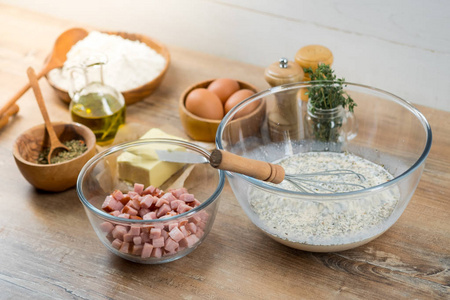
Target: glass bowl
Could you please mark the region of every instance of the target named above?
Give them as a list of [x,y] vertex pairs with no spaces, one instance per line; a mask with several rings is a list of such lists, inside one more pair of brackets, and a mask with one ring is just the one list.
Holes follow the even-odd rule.
[[92,226],[101,242],[113,253],[127,260],[145,264],[156,264],[168,262],[181,258],[190,253],[202,243],[212,228],[218,208],[219,198],[224,186],[225,178],[224,172],[213,168],[206,163],[178,163],[159,160],[158,150],[181,153],[193,153],[205,158],[209,158],[209,152],[201,147],[184,141],[172,139],[144,139],[114,146],[94,156],[82,169],[77,180],[77,192]]
[[[246,99],[228,113],[219,126],[216,137],[216,147],[246,157],[277,163],[289,159],[284,164],[287,173],[302,173],[290,161],[298,155],[320,155],[357,156],[375,164],[377,168],[389,173],[391,178],[362,189],[349,191],[343,189],[332,192],[313,187],[308,183],[309,190],[301,190],[284,181],[279,185],[263,182],[240,174],[225,172],[239,203],[252,222],[270,237],[290,247],[313,252],[330,252],[346,250],[362,245],[381,235],[396,222],[407,206],[419,182],[431,146],[432,136],[430,127],[424,116],[408,102],[390,93],[372,87],[351,83],[344,83],[344,91],[349,94],[357,105],[352,113],[342,109],[317,111],[313,114],[308,109],[308,103],[302,100],[311,85],[308,81],[271,88]],[[255,118],[252,125],[260,127],[255,134],[246,134],[245,127],[232,117],[249,103],[265,98],[266,110],[264,118]],[[299,162],[319,166],[311,158],[303,157]],[[357,173],[365,173],[370,167],[358,169]],[[340,84],[331,82],[332,86]]]

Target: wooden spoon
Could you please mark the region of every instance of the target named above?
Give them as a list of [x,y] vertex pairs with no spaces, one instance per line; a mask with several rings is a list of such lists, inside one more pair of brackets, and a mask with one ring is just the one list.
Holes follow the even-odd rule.
[[47,131],[49,135],[50,141],[50,150],[47,157],[48,163],[51,164],[51,158],[55,153],[55,155],[59,152],[63,150],[69,151],[69,148],[62,144],[58,138],[51,123],[48,113],[45,106],[41,91],[39,86],[38,79],[33,68],[29,67],[27,70],[27,74],[32,88],[34,92],[39,107],[42,115],[44,119]]
[[[85,29],[79,28],[73,28],[64,32],[59,36],[55,42],[53,50],[47,63],[43,68],[37,75],[37,79],[39,79],[53,69],[62,67],[67,58],[65,57],[69,51],[74,44],[83,39],[89,34]],[[4,114],[30,87],[30,84],[28,83],[9,100],[0,110],[0,116]]]

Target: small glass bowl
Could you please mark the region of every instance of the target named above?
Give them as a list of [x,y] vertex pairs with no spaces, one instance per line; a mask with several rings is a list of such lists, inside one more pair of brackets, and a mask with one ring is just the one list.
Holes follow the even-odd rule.
[[[171,170],[161,183],[147,189],[152,181],[148,182],[148,172],[135,166],[149,163],[149,159],[154,161],[155,149],[170,149],[176,151],[195,153],[207,159],[210,154],[207,150],[188,142],[172,139],[144,139],[136,141],[117,145],[96,155],[86,163],[79,175],[77,183],[77,192],[93,228],[101,242],[113,253],[123,258],[134,262],[146,264],[156,264],[170,262],[185,256],[197,248],[204,240],[211,230],[218,209],[219,197],[223,189],[225,180],[224,172],[213,168],[206,163],[186,163],[160,162],[151,170],[159,173]],[[147,219],[143,216],[150,211],[159,211],[155,203],[145,211],[136,210],[142,219],[131,219],[115,216],[110,207],[104,207],[105,199],[115,191],[134,197],[140,201],[147,195],[153,195],[154,199],[164,197],[157,192],[163,190],[166,194],[173,194],[176,199],[180,198],[179,188],[185,188],[187,193],[194,195],[197,202],[188,211],[173,215],[166,214],[154,219]],[[172,231],[176,227],[177,236],[173,239]],[[131,152],[135,156],[133,161],[128,158]],[[183,232],[184,236],[180,241],[179,232]],[[161,246],[161,237],[164,237],[164,246]],[[130,170],[130,160],[134,166]],[[153,172],[149,176],[159,176]],[[112,210],[117,210],[116,206]]]

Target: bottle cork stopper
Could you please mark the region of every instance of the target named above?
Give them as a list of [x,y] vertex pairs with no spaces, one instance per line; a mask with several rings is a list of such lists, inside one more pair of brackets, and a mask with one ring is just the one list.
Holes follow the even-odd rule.
[[304,72],[302,68],[296,63],[292,61],[288,61],[286,58],[282,58],[277,62],[272,63],[265,71],[265,79],[272,87],[277,86],[284,84],[292,83],[302,81],[304,77]]

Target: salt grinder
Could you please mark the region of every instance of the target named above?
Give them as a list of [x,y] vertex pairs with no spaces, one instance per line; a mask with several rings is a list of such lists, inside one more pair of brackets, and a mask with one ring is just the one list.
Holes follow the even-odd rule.
[[[298,92],[296,89],[291,91],[285,91],[276,95],[276,103],[274,108],[268,117],[268,124],[270,136],[273,141],[294,140],[299,140],[304,138],[302,110],[301,108],[302,102],[297,98]],[[282,57],[279,61],[272,64],[265,70],[265,79],[271,87],[303,81],[304,75],[303,69],[296,63]]]

